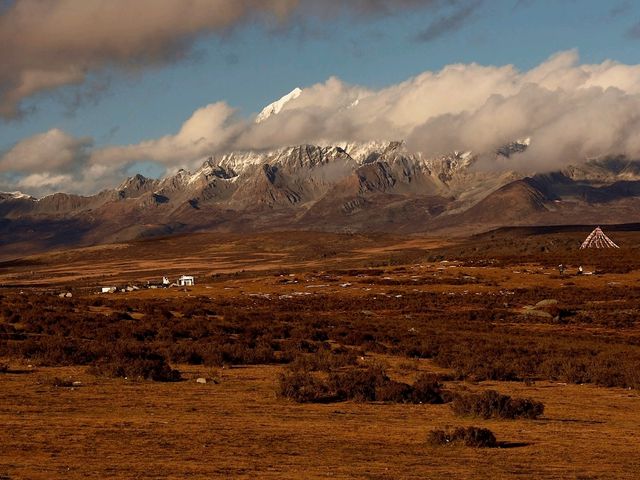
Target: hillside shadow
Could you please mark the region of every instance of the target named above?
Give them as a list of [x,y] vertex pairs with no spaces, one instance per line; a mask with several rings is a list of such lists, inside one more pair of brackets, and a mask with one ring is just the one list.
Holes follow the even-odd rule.
[[547,418],[543,420],[549,423],[557,422],[558,423],[570,423],[588,425],[594,425],[603,424],[607,422],[600,420],[589,420],[577,419],[567,418],[551,419]]
[[502,441],[498,442],[497,447],[503,449],[520,448],[524,447],[532,445],[530,444],[532,443],[524,442],[515,442],[505,441]]

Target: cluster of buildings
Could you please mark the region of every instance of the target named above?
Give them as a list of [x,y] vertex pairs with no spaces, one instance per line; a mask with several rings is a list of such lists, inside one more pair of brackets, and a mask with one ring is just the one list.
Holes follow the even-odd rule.
[[142,288],[152,289],[178,287],[189,287],[195,285],[195,277],[188,275],[181,275],[176,282],[171,282],[168,277],[164,276],[161,283],[155,283],[149,282],[143,287],[139,287],[135,285],[131,285],[124,287],[120,287],[110,286],[101,288],[101,293],[107,294],[121,292],[123,293],[136,291]]

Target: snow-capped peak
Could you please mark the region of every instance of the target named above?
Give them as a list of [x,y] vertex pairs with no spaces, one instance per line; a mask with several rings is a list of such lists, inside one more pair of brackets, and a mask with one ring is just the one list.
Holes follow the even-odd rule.
[[267,119],[273,115],[276,115],[282,111],[286,104],[300,96],[302,92],[301,88],[296,88],[288,94],[284,96],[280,99],[264,108],[256,118],[255,122],[260,123]]
[[19,191],[15,191],[13,192],[1,192],[0,195],[5,195],[11,197],[15,199],[30,199],[34,198],[31,195],[25,194]]

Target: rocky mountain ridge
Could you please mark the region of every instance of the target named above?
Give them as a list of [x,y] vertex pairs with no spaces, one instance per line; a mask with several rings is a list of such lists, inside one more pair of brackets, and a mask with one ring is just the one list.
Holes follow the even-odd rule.
[[[465,234],[508,225],[554,224],[593,219],[599,223],[621,223],[640,220],[640,163],[619,157],[594,160],[551,173],[527,175],[511,171],[489,172],[475,168],[478,157],[469,152],[457,152],[434,158],[409,152],[403,142],[373,142],[365,144],[346,143],[330,146],[301,145],[264,152],[237,152],[209,157],[195,173],[181,170],[162,179],[150,179],[137,174],[116,187],[89,197],[60,193],[37,199],[17,192],[0,194],[0,229],[4,234],[0,249],[10,251],[10,246],[28,241],[38,248],[128,240],[141,237],[202,230],[244,231],[253,230],[316,229],[338,231],[378,231],[446,233]],[[492,154],[508,158],[527,150],[530,139],[510,143]]]

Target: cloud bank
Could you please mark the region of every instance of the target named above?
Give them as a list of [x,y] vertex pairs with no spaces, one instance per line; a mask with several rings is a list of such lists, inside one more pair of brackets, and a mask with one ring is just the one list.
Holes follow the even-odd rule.
[[138,70],[173,63],[188,56],[195,40],[202,36],[224,32],[244,23],[255,21],[285,27],[292,17],[303,19],[310,16],[335,16],[349,14],[367,17],[408,9],[427,8],[438,9],[466,1],[462,0],[353,0],[346,2],[334,0],[181,0],[11,0],[0,5],[0,118],[11,118],[20,114],[22,101],[34,95],[71,85],[83,85],[91,75],[119,69]]
[[[510,158],[510,168],[539,171],[553,169],[595,157],[617,154],[640,158],[640,65],[627,65],[609,61],[594,65],[580,64],[577,51],[560,52],[531,70],[521,71],[512,66],[484,66],[476,64],[455,64],[434,72],[429,71],[379,91],[348,84],[335,77],[303,89],[301,95],[286,103],[280,113],[257,124],[253,118],[241,118],[235,109],[223,102],[213,103],[196,110],[175,134],[134,144],[92,148],[90,139],[76,139],[58,129],[26,139],[0,156],[0,181],[36,195],[58,189],[87,193],[119,183],[127,170],[137,162],[152,162],[170,171],[181,167],[194,168],[208,155],[237,150],[263,150],[304,143],[326,144],[339,142],[406,139],[409,149],[433,156],[457,150],[469,150],[479,153],[493,152],[502,145],[520,138],[531,137],[533,143],[526,153]],[[487,156],[483,168],[495,168],[495,157]]]

